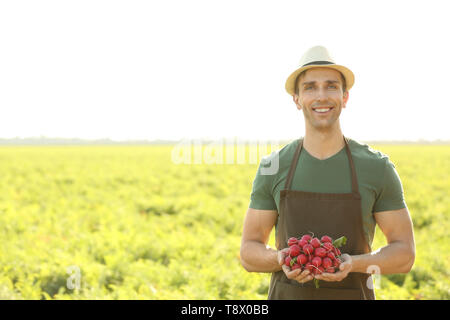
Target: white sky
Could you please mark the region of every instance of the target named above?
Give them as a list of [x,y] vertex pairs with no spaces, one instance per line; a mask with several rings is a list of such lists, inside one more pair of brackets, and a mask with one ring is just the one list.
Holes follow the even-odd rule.
[[300,57],[309,48],[316,45],[326,45],[337,63],[348,66],[355,73],[355,85],[350,91],[350,99],[340,118],[344,135],[359,140],[384,139],[450,139],[449,119],[450,111],[450,48],[448,35],[450,28],[446,1],[340,1],[211,1],[95,1],[23,1],[0,1],[0,138],[40,136],[97,139],[172,139],[237,137],[241,139],[294,139],[304,134],[304,118],[284,89],[285,80],[297,67]]

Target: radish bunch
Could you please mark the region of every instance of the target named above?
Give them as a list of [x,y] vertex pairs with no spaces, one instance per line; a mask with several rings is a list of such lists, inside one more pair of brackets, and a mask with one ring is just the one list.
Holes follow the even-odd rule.
[[[311,274],[315,275],[320,274],[325,272],[329,273],[333,273],[339,269],[339,265],[342,263],[340,247],[346,243],[346,239],[345,236],[335,240],[325,234],[320,239],[307,234],[298,238],[292,237],[288,239],[289,253],[285,260],[285,265],[291,269],[289,270],[301,269],[302,273],[306,269],[310,271]],[[317,287],[318,288],[317,279],[314,279]]]

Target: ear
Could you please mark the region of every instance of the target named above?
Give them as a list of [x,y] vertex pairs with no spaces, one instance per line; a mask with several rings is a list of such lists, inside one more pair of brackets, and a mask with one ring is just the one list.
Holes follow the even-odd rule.
[[296,105],[298,110],[301,110],[302,108],[298,101],[299,100],[299,96],[296,94],[293,95],[293,100]]
[[346,90],[343,95],[343,103],[344,101],[343,108],[347,107],[346,106],[346,104],[348,100],[349,96],[349,92],[350,91]]

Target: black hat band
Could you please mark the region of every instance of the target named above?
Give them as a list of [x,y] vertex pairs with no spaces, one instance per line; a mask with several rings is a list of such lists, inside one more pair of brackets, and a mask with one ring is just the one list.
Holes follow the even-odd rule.
[[317,65],[315,64],[320,65],[335,64],[335,63],[327,61],[314,61],[303,65],[302,67],[310,65],[314,65],[312,64]]

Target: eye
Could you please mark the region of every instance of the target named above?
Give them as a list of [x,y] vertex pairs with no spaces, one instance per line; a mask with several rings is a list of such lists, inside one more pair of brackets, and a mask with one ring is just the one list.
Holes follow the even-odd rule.
[[312,86],[309,86],[305,87],[305,90],[308,90],[312,88]]
[[336,90],[337,87],[333,85],[331,85],[328,87],[335,88]]

